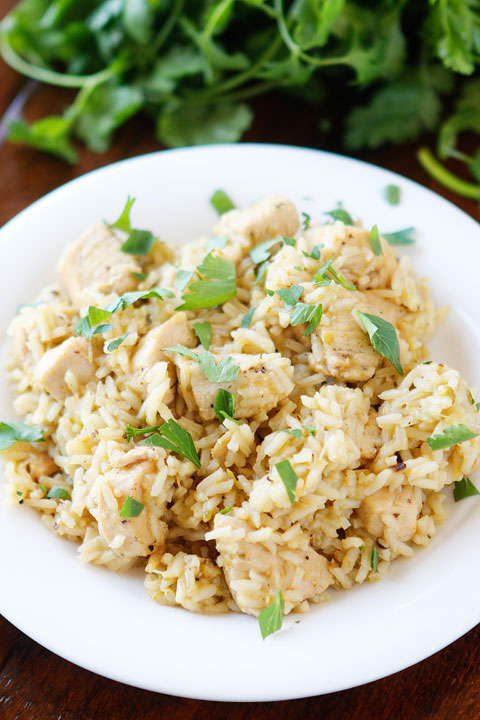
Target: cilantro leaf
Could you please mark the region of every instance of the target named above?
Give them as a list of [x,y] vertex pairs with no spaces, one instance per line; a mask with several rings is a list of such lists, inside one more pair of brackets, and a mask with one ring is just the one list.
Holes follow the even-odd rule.
[[237,290],[235,265],[231,262],[214,256],[212,250],[204,259],[197,269],[198,273],[203,276],[201,280],[190,283],[188,288],[190,292],[182,296],[183,303],[175,310],[190,310],[214,307],[224,303],[236,294]]
[[158,428],[158,432],[152,435],[145,440],[145,444],[155,446],[162,447],[170,450],[182,455],[199,467],[201,466],[200,460],[191,435],[188,431],[184,430],[175,420],[171,419]]
[[460,481],[455,481],[453,494],[454,496],[454,501],[457,502],[467,497],[476,495],[480,495],[480,493],[468,477],[464,476]]
[[22,120],[15,120],[8,124],[8,138],[11,142],[24,144],[57,156],[71,164],[77,163],[78,155],[71,142],[72,124],[71,120],[60,116],[50,116],[29,124]]
[[82,107],[82,111],[77,117],[74,124],[75,135],[84,142],[89,149],[95,152],[104,152],[108,150],[111,144],[113,132],[141,109],[145,102],[144,95],[138,87],[112,84],[101,84],[92,90]]
[[426,439],[426,441],[433,451],[446,448],[477,437],[478,433],[471,431],[468,427],[463,424],[447,426],[443,431]]
[[129,495],[124,502],[120,511],[120,517],[125,518],[136,517],[140,515],[144,508],[144,504],[136,500]]
[[378,573],[378,553],[376,545],[373,545],[370,558],[371,567],[375,573]]
[[369,336],[372,347],[380,354],[389,360],[399,374],[404,375],[400,360],[400,351],[398,339],[395,329],[391,323],[380,317],[368,313],[364,313],[358,310],[353,310],[352,313],[359,321]]
[[249,328],[255,311],[255,307],[251,307],[248,313],[243,316],[241,322],[241,326],[244,330],[245,329]]
[[398,245],[410,245],[415,243],[414,235],[416,230],[415,227],[410,227],[391,233],[382,233],[383,237],[389,245],[393,246]]
[[281,590],[277,590],[275,597],[271,604],[260,611],[258,617],[261,634],[263,639],[281,629],[283,621],[284,611],[284,598]]
[[53,486],[48,491],[46,496],[48,500],[54,498],[61,499],[70,499],[70,494],[68,490],[62,487],[58,486]]
[[18,421],[9,421],[8,423],[0,422],[0,450],[4,450],[12,446],[18,442],[35,442],[44,441],[43,430],[39,428],[29,426]]
[[291,505],[294,505],[295,501],[295,491],[298,479],[298,478],[289,461],[290,460],[283,460],[275,464],[275,467],[285,487]]
[[369,241],[374,253],[378,256],[383,254],[382,246],[381,245],[379,233],[377,225],[374,225],[371,230],[369,234]]
[[127,331],[126,333],[119,337],[113,339],[109,342],[105,344],[105,349],[107,353],[110,353],[118,349],[120,346],[124,341],[128,335],[129,334]]
[[333,220],[342,222],[347,225],[353,225],[354,222],[351,216],[347,211],[342,208],[336,208],[336,209],[324,213],[325,215],[330,216]]
[[220,422],[223,422],[225,418],[233,420],[235,405],[235,396],[231,393],[224,389],[219,388],[216,397],[214,405],[214,410]]
[[235,205],[224,191],[219,189],[214,193],[210,199],[212,205],[219,215],[221,215],[230,210],[235,209]]
[[390,184],[383,189],[383,195],[386,201],[391,205],[398,205],[400,202],[401,192],[399,186]]
[[294,284],[288,288],[282,288],[276,291],[285,304],[286,310],[292,310],[299,300],[302,294],[304,289],[301,285]]
[[208,350],[210,346],[212,333],[211,326],[209,322],[206,321],[201,323],[200,322],[194,323],[194,330],[195,334],[200,341],[205,350]]
[[200,105],[166,106],[159,115],[157,126],[157,135],[160,141],[172,147],[177,147],[202,144],[235,142],[240,139],[244,131],[250,127],[253,115],[246,104],[234,104],[226,102],[209,105]]

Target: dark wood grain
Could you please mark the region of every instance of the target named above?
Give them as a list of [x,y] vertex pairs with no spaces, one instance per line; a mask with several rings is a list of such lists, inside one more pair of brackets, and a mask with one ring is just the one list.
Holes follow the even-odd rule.
[[[265,720],[316,718],[327,720],[426,719],[447,720],[458,719],[480,720],[480,626],[427,660],[392,676],[358,688],[315,698],[277,703],[221,703],[187,700],[136,689],[106,679],[73,665],[41,647],[0,617],[0,720],[156,720],[160,718],[179,720],[252,720],[261,716]],[[79,164],[73,168],[59,160],[7,143],[0,147],[0,225],[41,196],[58,186],[97,167],[160,148],[153,139],[152,127],[147,119],[140,117],[119,131],[113,149],[102,156],[82,150]],[[244,139],[248,141],[300,145],[342,151],[338,139],[323,137],[318,130],[318,112],[307,106],[295,105],[287,98],[272,94],[255,101],[256,121]],[[361,158],[400,173],[425,185],[451,200],[478,219],[478,203],[454,197],[429,179],[415,160],[416,144],[361,154]],[[71,95],[51,88],[37,88],[27,106],[27,116],[33,119],[49,112],[61,112]],[[24,80],[0,63],[0,117],[24,84]],[[321,638],[318,638],[319,653],[318,672],[322,672],[322,663],[328,661],[322,656]],[[13,3],[9,0],[0,0],[0,17]],[[426,136],[425,143],[432,144],[432,138]],[[372,632],[382,632],[382,628],[372,628]],[[348,651],[344,661],[348,669]]]

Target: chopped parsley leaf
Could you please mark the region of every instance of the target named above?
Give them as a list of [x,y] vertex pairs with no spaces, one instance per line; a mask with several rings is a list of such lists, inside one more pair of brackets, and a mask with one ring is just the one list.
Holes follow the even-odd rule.
[[220,422],[223,422],[226,418],[232,420],[234,419],[235,401],[235,396],[225,389],[219,388],[216,397],[214,405],[214,410]]
[[197,337],[204,348],[208,351],[211,343],[211,334],[212,336],[211,324],[207,321],[201,323],[199,322],[194,323],[194,332]]
[[245,329],[249,328],[255,311],[255,307],[251,307],[248,313],[243,316],[241,322],[241,328]]
[[454,486],[453,494],[455,503],[465,498],[476,495],[480,495],[480,493],[468,477],[464,476],[460,481],[455,481]]
[[144,281],[147,277],[147,273],[142,272],[138,272],[130,271],[130,275],[131,275],[140,281]]
[[281,589],[277,590],[277,591],[274,599],[270,605],[260,611],[258,617],[261,634],[263,639],[281,629],[283,621],[284,611],[284,599]]
[[138,435],[143,435],[154,432],[158,431],[161,426],[148,427],[142,428],[136,428],[128,424],[127,423],[126,430],[126,437],[128,442],[134,437]]
[[296,428],[294,429],[283,429],[280,431],[288,434],[298,439],[302,437],[302,430]]
[[164,448],[182,455],[186,458],[194,463],[198,468],[201,465],[200,460],[191,435],[188,431],[184,430],[175,420],[171,419],[158,428],[157,432],[146,439],[144,444]]
[[192,278],[195,272],[181,269],[177,270],[177,271],[177,276],[176,280],[177,288],[178,292],[182,292],[186,287]]
[[336,208],[336,209],[323,213],[326,215],[331,217],[334,221],[340,221],[347,225],[353,225],[354,222],[351,216],[347,211],[342,208]]
[[376,256],[383,255],[383,252],[379,235],[378,226],[374,225],[371,230],[369,236],[369,241],[373,251]]
[[311,221],[311,217],[308,213],[304,212],[301,213],[303,219],[302,223],[302,227],[305,231],[306,230],[310,227]]
[[298,478],[289,461],[290,460],[283,460],[275,464],[275,467],[285,487],[291,505],[294,505],[295,501],[295,496],[294,492],[297,484]]
[[153,247],[157,239],[153,234],[153,233],[147,230],[132,229],[128,237],[121,246],[121,249],[123,253],[139,256],[144,256],[148,254]]
[[12,446],[18,442],[36,442],[44,440],[43,430],[39,428],[29,426],[19,421],[9,421],[8,423],[0,422],[0,450],[4,450]]
[[433,451],[446,448],[477,437],[478,433],[472,432],[468,427],[463,424],[447,426],[443,431],[428,438],[425,440]]
[[128,232],[131,230],[130,213],[132,207],[136,200],[137,199],[133,197],[127,196],[127,200],[125,205],[120,216],[117,220],[112,223],[106,223],[108,228],[114,229],[118,229],[124,232]]
[[383,191],[383,195],[386,201],[391,205],[398,205],[400,202],[401,193],[400,188],[396,185],[390,184],[385,187]]
[[124,341],[128,335],[129,333],[127,332],[121,336],[114,339],[113,339],[107,343],[105,343],[105,347],[104,348],[107,353],[110,353],[118,349],[120,346]]
[[197,268],[201,279],[191,283],[188,288],[190,292],[182,296],[183,303],[175,310],[190,310],[214,307],[224,303],[236,294],[237,290],[235,265],[231,262],[214,255],[212,250]]
[[232,201],[226,193],[222,189],[217,189],[210,198],[210,202],[219,215],[221,215],[230,210],[235,209],[235,206]]
[[240,368],[235,363],[231,356],[222,358],[215,365],[215,360],[213,355],[207,351],[197,354],[188,348],[180,345],[164,348],[168,351],[176,352],[182,355],[187,356],[199,363],[200,368],[210,382],[215,383],[232,382],[237,380]]
[[410,227],[391,233],[382,233],[383,237],[389,245],[393,246],[410,245],[414,244],[415,242],[414,236],[416,231],[415,227]]
[[370,559],[371,566],[374,572],[378,574],[378,553],[376,545],[372,547]]
[[319,260],[321,255],[320,251],[324,246],[323,242],[314,246],[311,253],[310,254],[304,251],[302,251],[302,253],[305,257],[310,258],[315,260]]
[[226,514],[232,511],[234,509],[230,506],[226,506],[221,510],[220,509],[219,514]]
[[268,260],[272,254],[271,249],[277,245],[282,242],[282,237],[278,236],[277,237],[271,238],[261,243],[255,247],[250,251],[250,256],[252,260],[255,264],[260,264]]
[[285,304],[285,308],[289,311],[293,309],[299,300],[302,294],[304,289],[302,285],[293,284],[291,287],[287,288],[286,287],[276,291]]
[[68,490],[62,487],[58,486],[53,486],[47,493],[46,497],[49,499],[55,498],[58,499],[70,499],[70,494]]
[[212,236],[207,242],[205,247],[208,252],[216,248],[223,249],[226,245],[229,239],[225,236]]
[[361,325],[369,336],[372,347],[380,354],[389,360],[399,374],[404,375],[400,360],[400,351],[397,333],[391,323],[380,317],[368,313],[364,313],[358,310],[352,310],[353,316],[358,319]]
[[336,258],[334,256],[327,261],[326,261],[319,271],[315,274],[314,279],[315,284],[320,285],[324,285],[329,284],[332,280],[341,286],[345,289],[353,291],[357,289],[353,283],[349,283],[341,273],[335,270],[332,266],[332,264]]
[[144,504],[136,500],[129,495],[124,502],[120,512],[120,517],[125,518],[136,517],[140,515],[144,508]]

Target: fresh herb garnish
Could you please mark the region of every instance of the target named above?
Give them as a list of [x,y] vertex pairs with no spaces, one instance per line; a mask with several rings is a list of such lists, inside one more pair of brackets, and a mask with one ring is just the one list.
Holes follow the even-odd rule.
[[126,430],[126,437],[128,442],[134,437],[138,435],[143,435],[154,432],[158,431],[161,426],[157,426],[141,428],[136,428],[128,424],[127,423]]
[[446,448],[477,437],[478,433],[472,432],[468,427],[463,424],[447,426],[443,431],[428,438],[425,440],[433,451]]
[[414,235],[416,231],[415,227],[410,227],[391,233],[382,233],[383,237],[389,245],[394,246],[411,245],[415,243]]
[[293,309],[299,300],[302,294],[304,289],[301,285],[294,284],[288,288],[282,288],[276,291],[285,304],[285,308],[289,311]]
[[225,236],[212,236],[206,243],[205,247],[208,252],[216,248],[223,249],[226,245],[229,239]]
[[219,514],[226,514],[232,511],[233,508],[230,506],[226,506],[221,510],[220,509]]
[[291,505],[294,505],[295,501],[295,491],[298,479],[298,478],[289,461],[290,460],[283,460],[275,464],[275,467],[285,487]]
[[201,323],[200,322],[194,323],[194,332],[197,337],[204,348],[208,351],[211,343],[211,334],[212,336],[211,324],[206,321]]
[[468,477],[464,476],[460,481],[455,481],[454,486],[453,494],[455,503],[465,498],[476,495],[480,495],[480,493]]
[[304,212],[301,213],[303,219],[302,223],[302,227],[305,231],[306,230],[310,227],[311,221],[311,217],[308,213]]
[[249,328],[255,311],[255,307],[253,307],[242,317],[241,324],[241,328],[245,329]]
[[105,351],[108,353],[115,352],[113,351],[117,350],[124,341],[128,335],[129,334],[127,331],[126,333],[119,337],[113,339],[107,343],[105,343]]
[[0,450],[4,450],[12,446],[18,442],[36,442],[44,440],[44,432],[41,428],[32,427],[18,421],[9,421],[8,423],[0,422]]
[[389,360],[399,374],[404,375],[400,360],[400,351],[398,339],[395,329],[391,323],[382,318],[368,313],[364,313],[358,310],[353,310],[352,313],[359,321],[369,336],[372,347],[380,354]]
[[258,617],[261,634],[263,639],[281,629],[283,621],[284,611],[284,598],[281,590],[277,590],[275,597],[271,604],[260,611]]
[[371,230],[369,234],[369,241],[374,253],[378,256],[383,254],[379,233],[377,225],[374,225]]
[[308,336],[317,328],[322,316],[322,304],[314,305],[298,302],[291,312],[291,325],[294,326],[305,323],[309,323],[304,333],[304,336]]
[[235,401],[235,396],[223,388],[218,389],[214,405],[214,410],[220,422],[223,422],[225,418],[232,420],[234,419]]
[[58,499],[70,499],[70,494],[68,490],[62,487],[58,486],[53,486],[47,493],[46,497],[49,499],[55,498]]
[[310,258],[315,260],[319,260],[321,255],[321,254],[320,250],[324,247],[323,243],[315,245],[312,249],[312,251],[310,254],[304,251],[302,251],[302,253],[305,257]]
[[376,545],[372,547],[370,559],[371,567],[375,573],[378,573],[378,553]]
[[147,277],[147,273],[142,272],[138,272],[130,271],[130,275],[132,275],[132,276],[140,281],[144,281]]
[[302,437],[302,430],[298,429],[282,429],[281,431],[290,435],[298,439]]
[[158,428],[156,433],[150,436],[145,440],[145,444],[164,448],[180,454],[192,462],[198,467],[202,466],[191,435],[188,431],[184,430],[176,421],[170,419]]
[[136,517],[140,515],[144,508],[144,504],[136,500],[129,495],[124,502],[122,507],[120,511],[120,517],[125,518]]
[[351,216],[347,211],[342,208],[336,208],[336,209],[324,213],[324,215],[330,216],[334,221],[340,221],[347,225],[354,225],[354,222]]
[[396,185],[388,185],[383,189],[383,194],[386,201],[391,205],[398,205],[400,201],[400,188]]
[[166,348],[167,351],[176,352],[181,355],[187,356],[198,362],[201,370],[210,382],[215,383],[233,382],[237,380],[240,369],[235,363],[231,356],[220,359],[217,365],[213,355],[209,352],[204,352],[197,354],[184,346],[179,345]]
[[128,236],[121,246],[122,252],[133,255],[142,256],[147,255],[152,248],[156,241],[156,237],[149,231],[132,228],[130,218],[130,212],[136,199],[128,196],[125,206],[119,218],[114,223],[106,223],[110,229],[117,229],[128,234]]
[[231,262],[214,255],[212,250],[197,268],[197,271],[203,278],[191,283],[188,288],[190,292],[182,296],[183,304],[177,307],[176,310],[190,310],[214,307],[224,303],[236,294],[237,290],[235,265]]
[[326,285],[333,281],[341,286],[345,289],[354,291],[358,288],[352,283],[348,282],[343,275],[332,267],[332,264],[336,258],[334,256],[327,261],[326,261],[319,271],[315,274],[314,279],[315,284],[320,285]]
[[221,215],[230,210],[235,209],[235,205],[224,191],[219,189],[211,196],[210,201],[212,205],[219,215]]

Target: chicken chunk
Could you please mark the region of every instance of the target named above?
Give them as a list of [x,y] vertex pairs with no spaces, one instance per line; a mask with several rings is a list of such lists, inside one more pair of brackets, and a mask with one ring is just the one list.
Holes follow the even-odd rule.
[[299,224],[297,211],[293,203],[283,196],[270,194],[266,196],[259,202],[244,210],[232,210],[223,214],[219,223],[215,230],[220,235],[238,234],[247,238],[256,244],[279,235],[290,237],[296,233]]
[[176,345],[183,345],[189,348],[193,348],[197,343],[196,337],[188,322],[185,312],[178,312],[165,322],[149,331],[141,340],[135,353],[133,360],[133,371],[144,370],[151,367],[156,362],[168,359],[163,351],[164,348],[170,347]]
[[281,589],[285,600],[285,612],[287,613],[305,600],[318,597],[333,581],[326,558],[311,548],[307,550],[289,548],[285,545],[269,542],[257,542],[248,538],[253,529],[242,519],[225,515],[216,514],[214,524],[214,535],[217,535],[216,544],[227,583],[236,603],[242,612],[256,615],[272,601],[277,590]]
[[418,512],[414,497],[414,489],[410,486],[404,486],[392,492],[387,488],[382,488],[364,499],[358,511],[366,530],[375,537],[382,537],[386,526],[385,521],[389,515],[390,520],[389,525],[393,526],[400,541],[405,542],[409,541],[416,531]]
[[37,365],[36,372],[36,377],[40,385],[58,401],[62,401],[68,392],[68,387],[65,381],[65,376],[68,371],[72,372],[79,383],[84,385],[95,379],[95,363],[90,359],[89,344],[83,337],[71,337],[56,347],[49,350],[43,355]]
[[26,468],[32,479],[36,482],[43,477],[51,477],[61,470],[47,453],[41,452],[33,448],[29,448],[26,458]]
[[380,316],[395,324],[404,312],[401,307],[392,302],[379,298],[372,293],[346,290],[340,286],[332,284],[326,291],[323,306],[323,320],[312,335],[312,352],[309,358],[309,363],[316,371],[346,382],[358,382],[370,379],[383,361],[382,356],[373,349],[367,334],[352,315],[354,309]]
[[[163,549],[168,530],[167,526],[161,519],[166,505],[150,494],[151,485],[156,475],[154,459],[155,453],[154,449],[149,449],[147,454],[139,455],[135,449],[126,453],[116,462],[116,466],[104,474],[99,483],[98,500],[98,525],[100,533],[110,547],[122,557],[145,557],[157,550]],[[144,506],[137,516],[123,517],[119,514],[128,496]]]
[[141,268],[133,256],[121,252],[120,243],[108,228],[103,225],[95,225],[66,249],[59,263],[59,271],[66,289],[74,305],[79,308],[88,303],[97,293],[106,294],[115,293],[119,295],[136,288],[136,281],[130,273],[140,272]]
[[[235,363],[241,368],[236,381],[225,383],[211,383],[206,377],[196,361],[179,355],[174,356],[179,384],[179,391],[190,409],[197,410],[203,420],[215,419],[214,403],[219,387],[224,388],[236,396],[235,419],[254,417],[260,421],[267,417],[267,413],[292,392],[294,386],[292,381],[293,369],[289,360],[276,354],[249,355],[240,353],[231,355]],[[215,361],[218,365],[221,356],[215,354]]]
[[376,410],[370,409],[367,423],[364,428],[360,448],[361,456],[366,459],[372,459],[376,456],[377,452],[381,445],[381,430],[376,421]]

